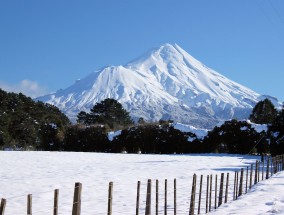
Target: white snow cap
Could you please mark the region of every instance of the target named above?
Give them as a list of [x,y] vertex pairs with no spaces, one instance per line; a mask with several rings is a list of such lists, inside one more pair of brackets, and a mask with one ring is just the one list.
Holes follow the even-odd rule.
[[151,121],[157,121],[161,119],[169,119],[186,124],[190,124],[197,127],[210,128],[214,127],[218,121],[234,118],[240,119],[247,118],[255,104],[261,99],[259,94],[229,79],[209,68],[197,60],[176,44],[166,44],[148,51],[148,52],[123,66],[108,66],[92,73],[86,77],[78,81],[67,89],[59,91],[53,94],[38,98],[39,100],[50,103],[57,106],[71,117],[75,117],[80,110],[89,111],[96,103],[108,98],[113,98],[119,101],[130,114],[136,119],[142,117],[146,120]]

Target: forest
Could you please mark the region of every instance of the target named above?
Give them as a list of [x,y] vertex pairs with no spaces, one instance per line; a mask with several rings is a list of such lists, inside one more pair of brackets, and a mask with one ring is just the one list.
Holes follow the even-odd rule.
[[[267,153],[275,155],[284,153],[284,109],[276,110],[274,106],[269,99],[258,102],[253,109],[248,121],[239,121],[235,119],[225,121],[222,125],[214,127],[204,138],[198,138],[195,133],[187,132],[183,132],[174,128],[172,120],[161,120],[158,122],[146,122],[142,117],[133,122],[129,114],[118,101],[108,98],[94,105],[89,112],[82,111],[77,114],[77,123],[71,123],[67,116],[56,107],[49,104],[34,100],[20,93],[19,94],[6,92],[0,89],[0,150],[32,150],[55,151],[70,151],[124,153],[176,154],[193,153],[222,153],[245,154],[260,154]],[[259,132],[255,129],[252,123],[267,125],[267,129],[263,131]],[[119,135],[110,140],[109,135],[109,131],[120,131]]]

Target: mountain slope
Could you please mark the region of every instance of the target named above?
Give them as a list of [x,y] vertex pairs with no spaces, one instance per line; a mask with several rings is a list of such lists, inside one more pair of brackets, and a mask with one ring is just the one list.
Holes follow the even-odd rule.
[[172,119],[179,122],[196,125],[195,126],[210,128],[215,125],[218,121],[233,118],[246,118],[249,114],[254,106],[261,98],[259,94],[237,83],[230,80],[199,62],[177,45],[166,44],[152,50],[140,57],[130,62],[124,66],[110,66],[94,72],[83,79],[78,81],[67,89],[58,91],[55,93],[38,98],[39,100],[50,103],[57,106],[72,118],[81,110],[88,111],[92,108],[94,104],[106,98],[113,98],[119,101],[131,114],[135,118],[142,117],[147,120],[154,121],[161,119]]

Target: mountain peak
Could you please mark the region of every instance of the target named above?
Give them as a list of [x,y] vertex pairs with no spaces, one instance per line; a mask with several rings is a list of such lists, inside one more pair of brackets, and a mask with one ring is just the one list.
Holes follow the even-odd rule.
[[117,66],[107,67],[97,71],[82,79],[78,83],[71,86],[65,90],[39,98],[39,100],[50,103],[57,106],[71,117],[75,117],[79,111],[88,111],[98,102],[107,98],[113,98],[119,101],[131,114],[134,119],[142,117],[146,120],[151,121],[157,121],[161,119],[169,119],[182,123],[195,125],[196,127],[211,128],[219,121],[226,120],[233,118],[245,118],[249,116],[253,107],[261,98],[259,94],[237,83],[232,81],[204,65],[189,54],[176,44],[172,44],[166,43],[149,51],[140,57],[130,62],[124,66]]
[[182,55],[182,54],[177,47],[179,46],[173,45],[167,43],[161,46],[157,49],[153,49],[153,54],[160,55],[163,59],[164,60],[170,60],[174,57],[176,57]]
[[174,65],[183,65],[186,67],[196,68],[201,70],[204,65],[189,54],[179,46],[176,44],[172,44],[166,43],[158,47],[156,47],[147,52],[141,56],[133,60],[126,65],[126,67],[131,68],[137,68],[146,67],[148,68],[156,66],[159,67],[167,67],[167,66],[171,67]]
[[176,43],[173,44],[169,43],[165,43],[157,47],[152,49],[153,50],[162,50],[164,49],[168,51],[174,51],[172,52],[178,51],[183,49]]
[[186,53],[183,49],[176,44],[172,44],[166,43],[158,47],[154,48],[148,52],[148,56],[150,53],[151,55],[160,56],[165,60],[174,56],[181,56],[185,54],[183,53]]
[[170,51],[168,52],[173,52],[178,51],[176,50],[180,47],[176,44],[164,43],[166,44],[163,44],[157,48],[155,49]]

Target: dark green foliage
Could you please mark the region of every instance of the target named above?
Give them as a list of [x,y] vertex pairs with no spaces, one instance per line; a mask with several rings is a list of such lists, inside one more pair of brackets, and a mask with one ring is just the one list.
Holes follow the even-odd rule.
[[140,117],[137,122],[140,126],[141,125],[145,124],[145,122],[144,118]]
[[251,115],[249,119],[253,122],[259,124],[269,124],[273,122],[277,114],[277,111],[272,103],[269,99],[265,99],[265,100],[258,102],[254,108]]
[[88,117],[88,113],[84,112],[86,111],[82,111],[78,113],[77,118],[77,123],[83,124],[87,124],[87,125],[91,123],[89,122]]
[[112,129],[119,129],[132,125],[133,123],[128,112],[123,108],[121,104],[114,99],[112,99],[108,98],[95,105],[90,111],[90,113],[82,112],[79,113],[77,117],[77,121],[86,125],[91,125],[95,124],[106,125]]
[[207,152],[230,153],[245,154],[255,152],[251,150],[257,145],[256,151],[258,149],[261,154],[266,147],[267,149],[267,144],[265,141],[261,142],[263,135],[256,132],[248,123],[243,121],[231,120],[232,121],[227,121],[220,127],[216,127],[211,131],[208,134],[203,141],[206,153]]
[[277,116],[273,123],[269,126],[268,133],[270,139],[271,147],[271,152],[273,155],[280,154],[284,153],[284,109],[282,109]]
[[[22,94],[8,93],[0,89],[0,147],[2,148],[7,147],[25,150],[26,149],[43,149],[50,150],[53,148],[47,145],[55,145],[58,143],[53,139],[57,138],[60,141],[60,136],[64,130],[65,126],[70,124],[69,119],[54,106],[40,102],[36,102]],[[56,145],[56,149],[60,148]],[[53,130],[49,127],[53,127]]]
[[109,142],[107,134],[104,128],[99,126],[89,126],[79,125],[75,125],[73,126],[69,126],[67,130],[66,129],[64,144],[63,149],[66,151],[73,151],[94,152],[105,152],[109,151],[110,147],[110,142]]
[[[194,152],[194,147],[195,146],[191,147],[191,143],[195,144],[197,140],[195,135],[187,133],[184,133],[176,129],[169,125],[155,125],[147,124],[149,125],[136,126],[126,130],[123,130],[120,135],[115,138],[112,142],[113,147],[111,151],[116,152],[126,151],[129,153],[139,153],[137,152],[146,153],[168,154],[173,153],[185,153]],[[192,143],[188,141],[189,136],[195,137]]]
[[[120,152],[125,151],[129,153],[149,153],[162,154],[203,153],[208,152],[231,153],[245,154],[250,153],[261,153],[284,154],[284,109],[278,113],[271,102],[267,99],[258,103],[254,109],[250,117],[251,121],[261,124],[269,124],[268,132],[257,133],[248,122],[233,120],[225,122],[222,126],[213,128],[203,140],[199,140],[195,134],[182,132],[174,128],[171,120],[160,120],[158,124],[150,124],[145,122],[143,118],[138,119],[138,125],[131,127],[133,123],[128,112],[123,109],[122,105],[113,99],[107,99],[95,105],[88,114],[82,110],[77,116],[77,125],[71,125],[67,117],[63,114],[54,106],[40,102],[36,102],[22,94],[8,93],[0,89],[0,149],[8,147],[12,148],[25,150],[29,149],[50,150],[78,151],[91,152]],[[115,137],[113,141],[109,141],[108,136],[108,129],[121,130],[121,134]]]

